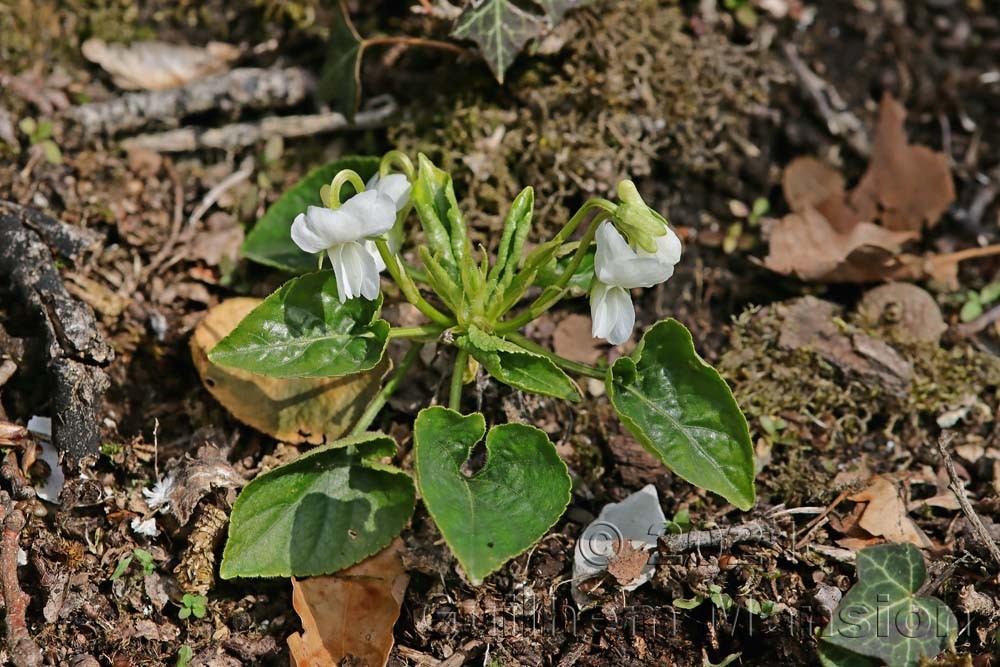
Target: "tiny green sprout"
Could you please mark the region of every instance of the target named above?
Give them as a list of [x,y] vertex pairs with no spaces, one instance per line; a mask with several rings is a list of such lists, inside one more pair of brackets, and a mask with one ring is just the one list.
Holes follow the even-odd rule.
[[770,210],[770,204],[768,199],[764,197],[759,197],[754,200],[748,220],[751,225],[756,225]]
[[[265,473],[244,487],[234,507],[220,570],[222,578],[327,575],[357,563],[388,545],[408,523],[418,495],[474,585],[542,538],[569,505],[572,484],[567,467],[546,432],[527,424],[497,424],[489,428],[482,412],[463,413],[466,385],[490,378],[513,389],[577,403],[584,399],[577,377],[603,382],[608,399],[625,428],[677,475],[747,510],[755,503],[753,449],[747,422],[724,379],[698,356],[691,333],[676,319],[661,320],[636,337],[636,290],[658,287],[671,279],[683,253],[682,241],[663,216],[648,205],[630,180],[619,183],[617,200],[590,198],[548,238],[537,238],[534,189],[526,186],[509,205],[499,234],[475,244],[451,175],[428,158],[391,151],[380,157],[346,157],[315,169],[274,203],[247,236],[243,254],[255,261],[296,275],[249,313],[208,355],[214,364],[277,378],[345,378],[382,367],[392,340],[410,347],[347,435]],[[440,396],[415,419],[412,474],[386,463],[398,449],[393,437],[370,431],[380,412],[431,343],[450,358]],[[527,327],[566,298],[589,297],[592,336],[617,346],[639,338],[631,355],[619,355],[613,363],[586,364],[562,356],[526,336]],[[398,327],[383,318],[383,298],[409,301],[422,321]],[[488,461],[477,475],[465,475],[462,465],[482,442]],[[691,516],[679,511],[672,530],[688,530]],[[716,604],[732,604],[721,590],[714,593]],[[386,283],[397,287],[383,297]]]
[[689,509],[682,509],[675,513],[672,519],[668,520],[666,526],[667,532],[673,534],[682,534],[691,530],[691,521]]
[[135,548],[129,553],[123,556],[118,563],[109,580],[114,581],[122,577],[126,572],[133,561],[139,564],[141,567],[143,575],[152,574],[155,570],[155,562],[151,554],[146,550],[139,548]]
[[124,451],[124,447],[119,444],[106,442],[101,444],[101,454],[108,458],[113,458]]
[[34,118],[26,117],[19,122],[19,128],[28,137],[30,144],[39,146],[44,156],[49,163],[54,164],[60,164],[62,160],[61,151],[51,138],[53,133],[53,124],[49,121],[36,122]]
[[191,661],[193,658],[193,652],[192,648],[186,645],[182,645],[178,651],[177,659],[174,667],[190,667]]
[[184,594],[181,601],[182,606],[178,613],[178,617],[183,621],[193,615],[195,618],[200,619],[205,617],[207,613],[207,597],[200,595]]

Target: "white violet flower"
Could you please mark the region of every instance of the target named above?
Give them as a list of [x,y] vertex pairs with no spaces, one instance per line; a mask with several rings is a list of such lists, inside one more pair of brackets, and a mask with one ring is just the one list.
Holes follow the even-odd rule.
[[379,269],[372,252],[374,245],[370,240],[383,235],[393,227],[396,217],[396,204],[392,198],[375,189],[365,191],[350,198],[336,210],[311,205],[305,213],[298,215],[293,222],[291,230],[292,239],[300,248],[309,253],[327,252],[337,279],[340,302],[360,296],[373,301],[379,295]]
[[591,294],[592,336],[602,338],[614,345],[620,345],[629,339],[635,323],[635,312],[628,289],[639,287],[651,287],[666,281],[673,275],[675,265],[680,259],[682,249],[680,240],[668,226],[664,235],[655,237],[656,252],[648,252],[642,249],[633,250],[612,223],[606,221],[600,225],[596,233],[595,276]]
[[368,182],[365,187],[369,190],[374,190],[390,198],[394,203],[397,212],[402,210],[409,202],[411,189],[411,184],[408,178],[402,173],[391,173],[387,174],[382,178],[377,172]]
[[170,503],[170,496],[173,490],[174,484],[174,480],[173,476],[169,476],[156,482],[152,489],[143,488],[142,493],[146,500],[147,506],[151,509],[155,510],[161,507],[168,510]]

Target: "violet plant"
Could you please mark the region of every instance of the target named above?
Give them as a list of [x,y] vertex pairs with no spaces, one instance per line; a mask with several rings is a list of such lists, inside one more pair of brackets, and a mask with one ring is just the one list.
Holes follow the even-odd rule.
[[[631,337],[636,320],[630,290],[668,281],[681,257],[681,242],[663,217],[646,205],[630,180],[619,184],[617,202],[595,197],[583,204],[554,237],[525,250],[533,222],[534,191],[528,186],[512,201],[496,250],[474,249],[448,173],[420,154],[416,165],[403,153],[392,151],[381,158],[345,158],[316,170],[274,204],[249,236],[243,250],[253,260],[302,275],[287,282],[250,313],[209,355],[214,363],[274,377],[338,377],[372,370],[382,361],[389,339],[409,339],[411,347],[348,437],[322,445],[250,482],[235,503],[221,569],[222,577],[307,576],[337,572],[379,551],[401,532],[413,512],[417,493],[474,585],[540,539],[560,517],[570,500],[571,479],[549,436],[531,424],[507,423],[487,428],[483,413],[462,414],[462,392],[480,371],[513,388],[579,403],[583,396],[573,376],[601,379],[624,426],[673,472],[745,510],[754,505],[754,460],[746,421],[723,378],[696,354],[690,333],[675,319],[658,322],[646,331],[634,352],[603,369],[564,358],[526,338],[520,331],[581,286],[589,292],[594,335],[619,345]],[[413,476],[384,462],[398,447],[390,436],[369,431],[374,419],[417,360],[423,345],[433,342],[455,348],[447,404],[424,408],[414,422]],[[427,321],[417,326],[394,327],[381,318],[380,272],[386,274]],[[420,267],[408,265],[400,251],[405,227],[415,217],[421,226]],[[462,467],[485,435],[486,464],[471,476]]]

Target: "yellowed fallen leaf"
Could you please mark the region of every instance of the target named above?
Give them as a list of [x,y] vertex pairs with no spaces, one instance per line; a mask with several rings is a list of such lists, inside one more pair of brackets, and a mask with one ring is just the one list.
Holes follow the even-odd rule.
[[190,342],[193,361],[203,383],[211,394],[236,418],[252,427],[283,441],[318,444],[341,437],[352,427],[379,390],[381,382],[391,363],[387,355],[372,371],[339,378],[302,378],[278,379],[211,364],[206,353],[262,300],[249,298],[233,298],[213,307],[197,327]]
[[928,548],[933,545],[928,538],[909,516],[897,482],[883,475],[875,475],[865,489],[849,497],[851,501],[868,503],[857,524],[873,536],[881,537],[890,542],[897,543],[909,543],[921,548]]
[[82,52],[85,58],[99,65],[111,75],[115,84],[124,89],[162,90],[180,86],[202,77],[227,71],[240,54],[240,50],[235,46],[218,42],[211,42],[204,48],[185,45],[177,45],[156,41],[135,42],[129,45],[118,43],[109,44],[93,37],[82,44]]
[[341,664],[362,665],[370,667],[385,666],[394,641],[393,629],[397,619],[409,580],[401,560],[402,540],[397,538],[386,549],[354,566],[334,575],[292,580],[293,590],[293,605],[302,622],[303,632],[291,635],[288,640],[293,667],[336,667]]

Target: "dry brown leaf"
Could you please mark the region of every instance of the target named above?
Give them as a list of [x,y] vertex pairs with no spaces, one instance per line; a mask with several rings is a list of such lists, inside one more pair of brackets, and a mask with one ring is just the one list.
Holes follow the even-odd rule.
[[779,220],[771,230],[769,254],[764,261],[765,267],[785,275],[793,274],[804,280],[814,280],[826,282],[871,282],[883,279],[904,242],[918,238],[918,233],[889,231],[871,223],[858,223],[849,233],[839,233],[823,215],[813,208],[807,206],[802,213],[792,213]]
[[928,548],[933,545],[924,533],[909,516],[897,482],[884,475],[875,475],[865,489],[849,497],[850,501],[867,503],[858,521],[858,525],[872,535],[894,543],[909,543],[921,548]]
[[102,40],[94,38],[83,42],[82,49],[84,57],[100,66],[111,75],[115,84],[124,89],[162,90],[181,86],[199,78],[228,71],[232,62],[240,56],[240,50],[235,46],[218,42],[211,42],[204,48],[185,45],[177,45],[156,41],[135,42],[130,45],[118,43],[107,44]]
[[806,156],[797,158],[787,165],[782,176],[783,193],[791,211],[802,214],[808,209],[813,209],[825,217],[838,233],[849,233],[859,221],[856,215],[847,205],[845,183],[843,177],[835,168],[813,157]]
[[553,346],[556,353],[566,358],[583,363],[594,364],[605,354],[601,342],[593,337],[591,331],[591,321],[589,317],[577,314],[569,314],[560,321],[553,332]]
[[401,560],[402,540],[397,537],[389,547],[360,563],[337,574],[303,579],[292,579],[294,608],[302,620],[303,632],[291,635],[288,640],[293,665],[299,667],[334,667],[345,664],[373,667],[386,665],[393,642],[393,631],[409,580]]
[[861,221],[880,222],[886,229],[900,231],[920,231],[924,225],[933,226],[956,197],[947,156],[923,146],[908,144],[904,126],[906,111],[888,92],[883,97],[874,139],[872,155],[866,172],[850,196],[850,203]]
[[613,576],[621,586],[628,586],[632,584],[642,575],[652,553],[644,549],[634,547],[630,540],[623,540],[613,556],[607,564],[607,572]]
[[210,393],[237,419],[280,440],[318,444],[340,437],[350,429],[379,390],[381,382],[391,363],[387,357],[372,371],[339,378],[304,378],[278,379],[215,365],[209,362],[206,353],[261,301],[250,298],[234,298],[226,301],[211,309],[196,329],[190,342],[193,361],[202,381]]

